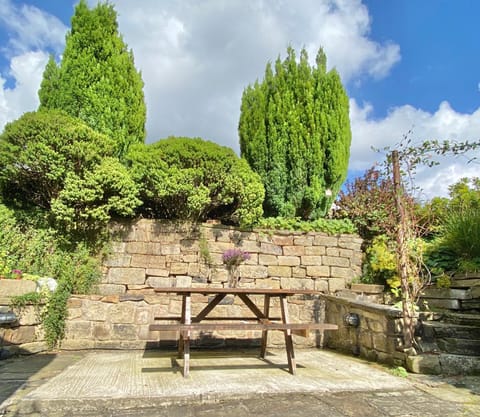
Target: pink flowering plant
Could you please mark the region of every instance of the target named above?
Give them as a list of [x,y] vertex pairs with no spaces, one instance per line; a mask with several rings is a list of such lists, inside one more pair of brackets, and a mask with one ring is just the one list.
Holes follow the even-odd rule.
[[229,249],[224,252],[222,256],[223,263],[225,264],[226,268],[229,273],[229,285],[232,287],[236,287],[237,283],[238,283],[239,279],[236,275],[237,270],[239,265],[243,262],[250,259],[250,254],[247,252],[237,248],[232,248],[234,249]]

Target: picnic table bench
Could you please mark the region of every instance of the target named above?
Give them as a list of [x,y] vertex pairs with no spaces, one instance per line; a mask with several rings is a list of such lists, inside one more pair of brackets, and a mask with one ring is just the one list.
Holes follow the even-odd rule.
[[[270,289],[248,288],[216,288],[204,287],[182,288],[168,287],[166,288],[156,288],[154,292],[161,293],[182,295],[181,316],[173,316],[155,317],[156,322],[148,327],[152,331],[176,331],[179,335],[178,350],[184,362],[183,374],[186,378],[189,374],[190,350],[190,340],[193,333],[225,330],[234,331],[246,331],[251,330],[262,331],[260,358],[265,358],[269,331],[283,331],[285,336],[285,344],[289,370],[291,374],[296,374],[296,365],[293,345],[292,334],[307,337],[310,331],[318,330],[322,331],[339,329],[335,324],[309,322],[305,323],[292,323],[289,318],[287,296],[302,295],[308,296],[319,295],[318,291],[299,289]],[[209,316],[212,311],[228,295],[238,296],[253,314],[253,317]],[[213,297],[199,313],[192,317],[191,310],[191,294],[211,295]],[[279,298],[281,317],[270,317],[270,311],[272,298]],[[251,297],[256,295],[263,296],[263,312],[257,305]],[[165,321],[177,321],[178,323],[161,324]]]

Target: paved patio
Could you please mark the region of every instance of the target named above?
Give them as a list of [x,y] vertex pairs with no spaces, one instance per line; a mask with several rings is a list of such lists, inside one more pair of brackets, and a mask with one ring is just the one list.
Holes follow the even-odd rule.
[[192,351],[190,378],[183,378],[180,363],[173,351],[90,351],[43,354],[0,361],[0,415],[15,416],[175,416],[198,416],[202,415],[215,416],[273,415],[324,416],[480,416],[480,377],[466,379],[456,378],[457,385],[439,378],[417,377],[402,378],[395,376],[386,368],[327,350],[297,350],[297,376],[289,375],[284,350],[271,351],[265,360],[259,359],[256,350],[236,350],[230,351]]

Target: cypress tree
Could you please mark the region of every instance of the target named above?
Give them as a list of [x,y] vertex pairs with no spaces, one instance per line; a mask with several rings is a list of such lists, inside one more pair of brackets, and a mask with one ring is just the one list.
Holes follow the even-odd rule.
[[76,7],[71,22],[71,29],[66,38],[66,44],[62,60],[57,68],[53,58],[48,61],[39,93],[40,101],[40,109],[59,109],[86,122],[90,127],[115,139],[118,145],[118,156],[124,155],[131,143],[144,142],[146,111],[143,90],[143,83],[140,73],[135,69],[133,55],[122,39],[118,31],[117,16],[112,5],[99,3],[95,8],[89,9],[85,0],[81,0]]
[[268,216],[300,217],[304,219],[313,219],[325,216],[346,178],[351,140],[348,98],[336,70],[326,71],[326,56],[321,48],[316,56],[316,67],[309,64],[306,50],[302,48],[298,62],[293,48],[289,47],[284,61],[277,59],[272,70],[272,63],[267,64],[263,81],[249,86],[243,92],[239,125],[240,146],[242,155],[259,175],[264,183],[266,193],[263,212]]

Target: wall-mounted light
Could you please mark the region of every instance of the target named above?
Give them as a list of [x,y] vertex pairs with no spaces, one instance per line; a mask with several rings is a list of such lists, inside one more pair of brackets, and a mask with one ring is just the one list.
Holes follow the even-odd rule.
[[360,318],[358,314],[354,313],[348,313],[344,315],[343,320],[344,318],[344,323],[348,326],[354,327],[358,327],[360,323]]

